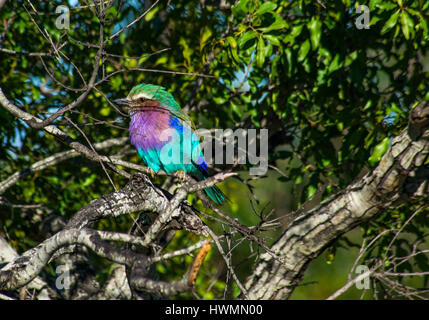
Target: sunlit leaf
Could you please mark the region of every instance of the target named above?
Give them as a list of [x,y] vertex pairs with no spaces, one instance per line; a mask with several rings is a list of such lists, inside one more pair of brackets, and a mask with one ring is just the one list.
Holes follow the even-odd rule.
[[394,14],[390,16],[390,17],[386,22],[383,27],[381,31],[381,34],[384,34],[396,25],[399,16],[400,10],[397,10]]
[[310,42],[307,38],[307,40],[303,42],[299,50],[298,55],[298,61],[303,61],[306,57],[310,49]]
[[401,18],[402,30],[405,37],[408,40],[413,33],[414,33],[413,29],[414,27],[414,23],[411,17],[407,12],[408,11],[403,10],[401,13]]
[[309,24],[307,25],[310,32],[311,45],[314,51],[319,45],[322,34],[321,30],[322,24],[320,20],[316,17],[313,17]]
[[390,139],[387,137],[385,137],[380,143],[375,146],[371,155],[368,160],[369,163],[373,166],[379,162],[381,158],[387,150],[388,148]]
[[255,13],[255,15],[259,16],[271,11],[273,11],[275,10],[277,6],[275,3],[268,1],[262,4]]
[[265,57],[265,49],[264,51],[265,46],[264,41],[262,37],[261,36],[258,40],[257,48],[256,61],[258,67],[262,67],[264,65]]

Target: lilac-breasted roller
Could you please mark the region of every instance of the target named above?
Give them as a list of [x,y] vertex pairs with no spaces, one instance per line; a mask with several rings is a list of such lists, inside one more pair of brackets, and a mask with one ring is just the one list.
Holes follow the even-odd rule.
[[[156,172],[162,169],[169,174],[182,170],[200,182],[208,177],[207,165],[202,152],[199,140],[193,131],[193,126],[190,118],[181,108],[170,93],[161,86],[143,83],[133,87],[127,97],[113,101],[117,104],[128,108],[131,118],[129,129],[131,142],[136,148],[140,156],[149,168]],[[211,199],[218,204],[222,204],[226,200],[219,187],[213,186],[204,190]]]

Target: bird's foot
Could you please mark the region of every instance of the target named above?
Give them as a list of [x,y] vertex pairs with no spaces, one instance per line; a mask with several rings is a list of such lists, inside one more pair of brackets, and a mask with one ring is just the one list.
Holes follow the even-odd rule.
[[185,182],[187,180],[187,176],[184,170],[179,170],[174,173],[174,176],[181,182]]
[[156,175],[156,173],[153,169],[149,168],[148,167],[148,172],[147,172],[152,179],[154,179]]

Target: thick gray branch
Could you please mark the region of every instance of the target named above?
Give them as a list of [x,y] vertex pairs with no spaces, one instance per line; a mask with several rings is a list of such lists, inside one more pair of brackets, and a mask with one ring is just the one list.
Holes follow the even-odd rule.
[[[11,262],[19,256],[17,252],[12,248],[4,238],[0,236],[0,265]],[[36,277],[29,283],[28,288],[30,289],[34,289],[40,291],[44,290],[47,291],[48,286],[45,281],[43,281],[40,277]],[[44,292],[41,294],[45,294],[48,292]],[[49,294],[47,294],[47,297],[49,297]]]
[[[428,158],[429,148],[428,112],[429,104],[422,103],[411,112],[409,128],[393,139],[389,148],[375,169],[337,194],[331,197],[313,209],[297,217],[271,248],[277,254],[282,257],[283,263],[268,253],[263,254],[253,273],[245,284],[251,299],[286,299],[300,281],[309,262],[316,257],[330,244],[339,237],[356,226],[385,210],[396,207],[412,199],[422,199],[428,195],[427,181],[429,177],[428,170],[425,166]],[[417,122],[412,121],[417,118]]]
[[[195,225],[196,217],[182,201],[189,189],[193,191],[213,184],[230,175],[220,174],[207,180],[207,183],[188,184],[173,197],[165,194],[151,183],[147,176],[137,173],[124,188],[95,200],[79,211],[75,215],[69,222],[64,230],[56,234],[36,247],[27,251],[21,256],[16,258],[0,270],[0,290],[12,290],[23,286],[35,278],[46,264],[51,260],[56,252],[65,247],[77,244],[85,246],[101,256],[117,263],[129,266],[136,274],[136,288],[154,288],[155,292],[161,291],[165,293],[172,292],[181,292],[190,288],[187,284],[186,289],[181,281],[168,286],[162,283],[154,287],[153,283],[145,278],[147,272],[148,260],[137,255],[128,250],[121,249],[115,246],[107,244],[104,240],[123,241],[142,246],[148,246],[147,239],[121,234],[85,229],[89,224],[103,218],[115,217],[139,211],[151,211],[159,214],[161,224],[156,227],[154,231],[147,233],[155,235],[169,222],[174,218],[180,218],[181,227],[187,230],[187,224],[195,233],[207,233],[204,226],[199,218],[197,219],[201,224],[198,230]],[[134,270],[145,270],[143,273]]]
[[139,265],[139,269],[147,269],[147,259],[144,255],[137,254],[129,250],[119,248],[102,240],[102,234],[95,230],[85,229],[67,229],[56,234],[39,245],[25,252],[23,255],[16,258],[0,270],[0,290],[14,290],[25,285],[34,279],[48,262],[56,251],[63,247],[75,244],[83,245],[90,249],[100,256],[115,262],[129,266]]

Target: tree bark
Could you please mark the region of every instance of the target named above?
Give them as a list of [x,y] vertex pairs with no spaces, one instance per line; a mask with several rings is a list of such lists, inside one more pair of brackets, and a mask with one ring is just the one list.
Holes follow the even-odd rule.
[[408,128],[392,140],[389,148],[380,161],[377,167],[367,174],[361,179],[353,183],[339,193],[332,196],[313,209],[298,216],[275,243],[271,248],[281,259],[276,259],[272,254],[264,253],[260,262],[256,265],[254,273],[247,279],[246,288],[251,299],[285,299],[289,297],[295,288],[300,282],[309,263],[320,254],[334,241],[347,232],[363,222],[388,209],[396,207],[414,199],[418,200],[427,197],[428,191],[427,181],[429,176],[429,169],[426,165],[429,149],[429,103],[421,103],[411,112]]

